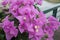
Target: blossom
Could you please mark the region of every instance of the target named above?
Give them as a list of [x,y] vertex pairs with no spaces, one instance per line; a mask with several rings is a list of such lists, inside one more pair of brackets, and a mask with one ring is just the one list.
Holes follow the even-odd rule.
[[37,40],[41,40],[39,39],[42,38],[44,36],[44,32],[43,32],[41,23],[35,21],[35,22],[31,24],[32,25],[28,27],[29,37],[30,38]]
[[[36,40],[41,38],[45,35],[44,34],[42,27],[46,21],[46,18],[44,14],[42,14],[44,13],[40,11],[40,12],[32,6],[31,5],[31,9],[28,5],[28,7],[23,7],[25,8],[19,10],[23,10],[19,13],[21,13],[21,15],[16,17],[19,21],[20,23],[18,27],[18,28],[21,33],[26,32],[30,33],[29,34],[29,39],[32,38],[31,40],[33,39],[37,39]],[[38,16],[38,17],[37,18],[37,16]],[[43,19],[44,19],[44,20],[43,21]]]
[[37,17],[35,16],[40,12],[32,6],[28,6],[30,5],[26,6],[25,6],[21,8],[19,8],[19,14],[21,14],[15,17],[19,20],[20,23],[24,21],[27,22],[28,21],[29,22],[35,18],[33,17]]
[[20,3],[25,5],[29,4],[29,5],[33,4],[32,5],[34,4],[34,0],[20,0]]
[[54,17],[52,16],[48,18],[48,23],[49,23],[52,30],[57,30],[59,28],[60,24],[60,22]]
[[54,31],[48,26],[44,26],[44,30],[43,28],[45,35],[47,35],[49,37],[53,37],[54,35]]
[[[17,3],[21,5],[21,4],[26,5],[34,5],[36,2],[36,4],[40,4],[41,5],[42,4],[42,0],[13,0],[15,1],[9,0],[3,0],[2,4],[5,5],[10,4],[11,4],[15,3],[13,4]],[[5,3],[6,4],[4,4],[4,3]]]
[[20,24],[18,28],[19,28],[19,30],[21,33],[26,32],[30,33],[29,34],[29,40],[31,38],[35,38],[36,40],[41,38],[42,36],[43,38],[44,33],[41,26],[40,25],[36,23],[37,24],[31,23],[33,24],[27,23],[23,23],[25,24]]
[[[13,0],[15,1],[9,0],[3,0],[2,4],[4,5],[8,4],[10,4],[15,3],[13,4],[17,3],[21,5],[21,4],[26,5],[34,5],[36,3],[41,5],[42,4],[42,0]],[[5,3],[6,4],[4,4],[4,3]]]
[[16,4],[11,4],[9,8],[9,12],[15,17],[19,15],[18,10],[19,6]]
[[3,21],[3,26],[2,27],[6,35],[6,39],[9,40],[11,40],[12,37],[16,37],[18,33],[18,31],[14,25],[14,22],[10,22],[8,19],[8,15]]
[[[9,11],[12,15],[13,16],[19,21],[19,23],[18,28],[21,33],[26,32],[29,34],[29,39],[34,40],[41,40],[41,38],[47,35],[49,37],[47,38],[45,39],[47,40],[53,40],[53,38],[52,38],[54,35],[54,31],[57,30],[60,24],[58,20],[52,16],[47,19],[45,15],[42,11],[38,11],[34,6],[34,4],[38,4],[41,5],[42,1],[43,0],[13,0],[15,1],[11,0],[4,0],[2,4],[5,6],[5,5],[9,5]],[[11,40],[12,37],[16,37],[18,33],[18,31],[14,25],[14,21],[9,21],[8,16],[3,20],[2,25],[2,27],[6,35],[6,39],[9,40]],[[0,26],[1,28],[1,23]]]
[[[41,38],[42,36],[43,38],[44,33],[42,27],[43,26],[45,21],[46,21],[45,17],[43,15],[45,14],[41,13],[40,12],[40,16],[38,13],[39,17],[40,18],[36,18],[36,14],[33,18],[22,16],[24,17],[18,16],[17,19],[18,19],[20,23],[19,27],[18,27],[20,32],[23,33],[24,32],[28,32],[29,34],[29,38],[35,38],[36,40]],[[44,22],[42,19],[43,17],[45,20]],[[28,15],[27,14],[27,16],[28,16]]]
[[[3,0],[2,4],[5,5],[10,4],[14,4],[12,3],[16,4],[15,3],[26,5],[31,5],[32,4],[33,5],[34,4],[34,0],[13,0],[15,1],[9,0]],[[4,4],[4,3],[5,3],[6,4]]]
[[[50,16],[47,20],[43,27],[43,30],[45,34],[46,35],[49,37],[45,40],[50,40],[50,37],[51,39],[54,35],[54,31],[56,31],[58,29],[59,25],[60,25],[58,20],[52,16]],[[53,40],[52,38],[51,40]]]
[[[13,0],[15,1],[9,0],[3,0],[3,3],[1,4],[6,5],[8,4],[9,8],[9,12],[15,17],[21,14],[23,14],[23,12],[28,12],[28,14],[31,10],[36,11],[36,10],[33,5],[34,5],[34,3],[38,0]],[[27,7],[27,5],[28,5],[28,6]]]
[[32,6],[28,5],[20,7],[16,4],[12,5],[11,5],[9,9],[9,11],[14,17],[22,15],[31,15],[29,16],[34,17],[34,15],[38,13],[37,9],[33,8],[35,7],[31,5]]
[[2,5],[5,5],[9,4],[9,5],[13,3],[16,3],[18,1],[16,0],[12,1],[14,0],[3,0]]

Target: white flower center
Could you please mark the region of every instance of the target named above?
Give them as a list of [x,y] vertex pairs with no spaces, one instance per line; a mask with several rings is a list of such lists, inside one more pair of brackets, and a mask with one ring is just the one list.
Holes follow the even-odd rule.
[[39,26],[35,26],[35,27],[36,32],[40,31],[38,30]]

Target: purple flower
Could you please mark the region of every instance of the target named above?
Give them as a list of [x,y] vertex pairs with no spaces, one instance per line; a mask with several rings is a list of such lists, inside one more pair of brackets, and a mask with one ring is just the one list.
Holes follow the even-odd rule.
[[17,1],[18,0],[11,1],[13,0],[3,0],[2,5],[6,5],[9,4],[9,5],[13,3],[16,3]]
[[45,35],[47,35],[49,37],[53,37],[54,35],[54,31],[49,28],[45,28],[44,31]]
[[[34,8],[33,4],[36,2],[36,0],[14,0],[13,2],[12,0],[5,0],[3,1],[3,5],[9,4],[9,11],[15,17],[19,15],[20,15],[25,13],[28,13],[29,15],[31,14],[33,18],[33,15],[32,14],[38,13],[37,9]],[[29,5],[27,6],[27,5]],[[29,14],[29,13],[31,13]],[[39,1],[38,1],[39,2]],[[5,4],[4,3],[5,3]],[[35,12],[36,11],[36,12]],[[34,13],[33,12],[34,12]]]
[[[32,6],[32,9],[30,10],[28,9],[30,11],[26,11],[27,8],[27,7],[25,7],[26,9],[24,10],[22,9],[23,12],[21,12],[21,16],[17,16],[16,18],[18,19],[20,23],[18,28],[21,33],[26,32],[30,33],[29,34],[29,38],[35,38],[36,40],[44,36],[44,33],[42,27],[46,21],[46,18],[44,14],[42,14],[44,13],[40,11],[40,12],[37,10]],[[25,13],[26,13],[26,14],[25,15]],[[38,17],[37,18],[37,16],[38,16]],[[44,19],[44,20],[43,21],[43,19]]]
[[[19,25],[18,28],[21,33],[26,32],[30,33],[29,34],[29,39],[34,40],[42,40],[40,39],[46,35],[49,37],[45,40],[54,40],[52,38],[54,35],[54,31],[57,30],[60,24],[58,20],[52,16],[47,19],[45,15],[42,11],[39,11],[33,6],[36,2],[36,4],[40,4],[41,6],[42,0],[13,0],[15,1],[11,0],[4,0],[2,4],[4,5],[4,6],[8,4],[9,6],[9,11],[12,15],[13,16],[19,21]],[[8,20],[8,15],[3,21],[2,26],[0,23],[0,27],[1,25],[6,35],[6,39],[9,40],[11,40],[12,37],[16,37],[18,33],[18,31],[14,25],[14,22],[12,22]]]
[[19,8],[17,4],[11,4],[9,8],[9,12],[15,17],[19,15],[18,11],[18,7]]
[[22,4],[27,5],[27,4],[31,5],[32,4],[33,5],[34,4],[34,0],[24,0],[20,1],[21,3]]
[[[42,0],[13,0],[15,1],[9,0],[3,0],[3,4],[2,2],[3,5],[9,4],[15,3],[13,4],[17,3],[21,5],[21,4],[26,5],[34,5],[34,3],[41,4],[42,4]],[[6,4],[4,4],[4,3],[5,3]]]
[[36,40],[44,36],[44,33],[42,29],[42,25],[38,22],[37,23],[36,21],[32,23],[31,26],[28,27],[29,37],[30,38],[35,38]]
[[[4,5],[11,4],[15,3],[14,4],[16,3],[26,5],[33,5],[34,4],[34,0],[13,0],[15,1],[9,0],[3,0],[2,4]],[[4,3],[5,3],[6,4],[4,4]]]
[[33,24],[27,23],[23,23],[25,24],[22,24],[18,27],[21,33],[26,32],[30,33],[29,34],[29,38],[35,38],[36,40],[39,39],[44,36],[44,33],[41,26],[37,23],[36,24],[32,23]]
[[48,21],[47,20],[43,27],[43,30],[46,36],[47,34],[48,38],[47,40],[48,40],[54,36],[54,31],[56,31],[58,29],[59,25],[59,21],[55,18],[52,16],[47,19]]
[[14,17],[24,15],[28,15],[32,17],[34,17],[34,15],[38,13],[37,9],[34,8],[34,6],[27,5],[25,6],[19,7],[19,5],[15,4],[13,5],[11,5],[9,9],[10,12]]
[[[35,21],[33,18],[32,20],[30,19],[30,22],[28,22],[26,21],[26,22],[23,22],[23,21],[22,22],[23,22],[23,24],[21,24],[21,21],[19,27],[18,27],[21,33],[26,32],[27,31],[30,35],[29,38],[34,38],[37,37],[38,40],[40,38],[43,37],[44,33],[42,29],[42,26],[43,24],[41,24],[41,22],[39,20],[36,19]],[[28,18],[26,20],[28,19]],[[43,23],[43,22],[42,22]]]
[[48,18],[48,22],[49,24],[51,29],[53,30],[57,30],[60,25],[60,23],[57,19],[52,16]]
[[12,37],[16,37],[18,33],[18,31],[14,25],[14,22],[10,22],[8,19],[8,15],[3,21],[3,26],[2,27],[6,35],[6,39],[9,40],[11,40]]

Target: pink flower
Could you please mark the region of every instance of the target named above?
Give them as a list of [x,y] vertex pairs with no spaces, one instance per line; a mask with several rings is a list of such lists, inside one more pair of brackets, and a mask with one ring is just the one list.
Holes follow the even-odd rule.
[[52,16],[48,18],[48,23],[50,24],[50,28],[53,30],[57,30],[59,28],[60,24],[59,25],[60,22],[54,17]]
[[10,22],[8,19],[8,15],[3,21],[3,26],[2,27],[6,35],[6,39],[9,40],[11,40],[12,37],[16,37],[18,33],[18,31],[14,25],[14,22]]
[[9,8],[9,12],[15,17],[19,15],[18,10],[19,6],[16,4],[11,4]]
[[[13,0],[15,1],[11,0],[4,0],[2,4],[5,6],[8,4],[9,6],[9,11],[12,15],[13,16],[19,21],[19,25],[18,28],[21,33],[26,32],[30,33],[29,34],[29,39],[32,40],[42,40],[40,39],[46,35],[49,37],[45,40],[54,40],[52,38],[54,35],[54,31],[57,30],[60,24],[58,20],[52,16],[47,19],[45,15],[42,11],[38,11],[34,6],[34,4],[38,4],[41,5],[42,1],[43,0]],[[13,22],[9,21],[8,16],[3,20],[2,24],[0,24],[0,28],[2,26],[3,29],[6,35],[6,39],[9,40],[11,40],[12,37],[16,37],[18,33],[18,31],[14,25],[14,22],[12,21]]]
[[[51,16],[48,18],[48,21],[46,21],[46,23],[44,24],[44,26],[43,26],[43,30],[45,34],[47,34],[48,37],[47,40],[50,40],[50,38],[52,38],[54,36],[54,31],[56,31],[58,28],[59,27],[59,21],[55,18],[53,16]],[[51,40],[52,40],[52,39]]]
[[16,0],[12,1],[14,0],[3,0],[2,5],[5,5],[9,4],[9,5],[13,3],[16,3],[18,1]]
[[[23,32],[28,32],[29,33],[29,38],[38,38],[36,40],[44,36],[44,32],[43,32],[42,26],[44,25],[45,22],[46,22],[46,19],[45,16],[42,16],[45,15],[41,12],[40,14],[39,12],[37,14],[34,15],[34,17],[31,18],[31,16],[30,15],[23,15],[23,16],[19,16],[17,18],[19,20],[20,24],[18,28],[19,28],[19,30],[22,34]],[[36,18],[37,15],[40,17]],[[42,20],[44,18],[44,20]],[[33,12],[33,11],[32,11]],[[45,20],[45,21],[44,21]]]

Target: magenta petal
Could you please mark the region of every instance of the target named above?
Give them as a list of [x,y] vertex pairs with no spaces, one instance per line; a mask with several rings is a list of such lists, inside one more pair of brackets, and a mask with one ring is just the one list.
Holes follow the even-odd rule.
[[43,30],[40,28],[38,33],[37,31],[36,34],[37,36],[41,36],[41,38],[44,34]]
[[[32,32],[32,33],[34,32],[33,25],[31,24],[30,26],[28,25],[27,28],[29,32]],[[29,27],[28,26],[29,26]]]
[[9,34],[6,34],[6,40],[11,40],[11,39],[13,36]]
[[33,34],[29,34],[29,38],[33,38]]
[[20,32],[23,33],[24,31],[24,29],[19,26],[20,27],[18,27]]

